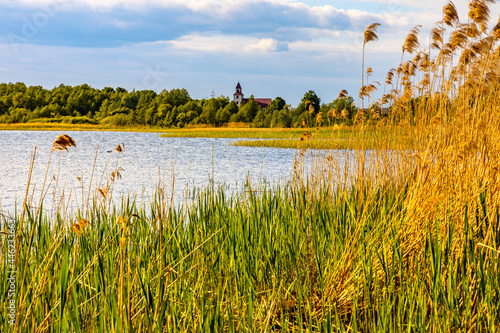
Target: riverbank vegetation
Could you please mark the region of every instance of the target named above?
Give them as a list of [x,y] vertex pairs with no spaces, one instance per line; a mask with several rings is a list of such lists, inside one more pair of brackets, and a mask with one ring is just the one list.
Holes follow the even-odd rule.
[[346,95],[328,104],[320,104],[320,99],[314,91],[306,92],[297,108],[292,108],[280,97],[276,97],[267,108],[261,109],[252,96],[240,107],[228,97],[222,96],[215,98],[196,100],[191,98],[186,89],[163,90],[160,94],[150,90],[134,91],[129,92],[122,88],[110,88],[97,89],[85,84],[75,87],[62,85],[49,90],[39,86],[27,86],[22,83],[2,83],[0,87],[0,124],[31,123],[93,125],[116,127],[132,127],[143,126],[163,128],[183,128],[189,125],[208,125],[219,127],[232,123],[245,123],[249,127],[265,128],[275,127],[286,128],[303,126],[324,126],[334,124],[332,111],[328,117],[329,110],[334,107],[338,109],[345,107],[349,110],[344,120],[350,122],[354,114],[353,98]]
[[113,131],[128,132],[126,131],[135,132],[161,132],[166,130],[161,128],[148,126],[119,126],[103,125],[81,124],[58,123],[36,122],[31,122],[29,123],[9,123],[11,124],[0,123],[0,130],[10,131],[8,130],[19,131]]
[[[401,129],[411,128],[412,150],[355,150],[346,155],[336,150],[321,153],[300,149],[288,180],[276,185],[248,183],[236,194],[214,184],[192,191],[188,201],[176,203],[170,195],[173,185],[160,179],[154,196],[146,203],[137,202],[134,196],[113,197],[113,184],[120,180],[119,156],[126,153],[120,145],[113,153],[113,163],[100,185],[86,187],[78,208],[69,212],[61,199],[59,209],[45,212],[42,199],[31,201],[28,188],[25,204],[17,212],[1,216],[3,225],[16,224],[16,328],[20,331],[85,331],[192,332],[205,331],[236,332],[428,332],[497,332],[500,326],[500,160],[500,75],[500,23],[489,27],[489,1],[472,0],[466,22],[461,24],[453,2],[446,3],[442,20],[431,31],[431,45],[436,56],[420,47],[417,27],[411,30],[403,45],[402,64],[388,74],[389,93],[382,102],[391,100],[391,117]],[[7,303],[7,262],[1,261],[0,292],[3,305]],[[55,141],[54,155],[70,150],[71,139]],[[6,307],[1,307],[0,326],[10,332]],[[370,99],[370,85],[361,87],[362,97]],[[42,193],[53,190],[54,183],[42,186]],[[360,126],[370,117],[357,113]],[[8,251],[7,242],[2,242],[2,253]],[[6,230],[0,237],[11,235]]]
[[410,149],[416,144],[425,140],[425,133],[420,133],[411,127],[389,126],[340,126],[336,125],[331,127],[322,127],[298,129],[267,129],[245,128],[197,128],[167,131],[162,137],[202,137],[245,139],[229,143],[236,146],[265,147],[297,149]]

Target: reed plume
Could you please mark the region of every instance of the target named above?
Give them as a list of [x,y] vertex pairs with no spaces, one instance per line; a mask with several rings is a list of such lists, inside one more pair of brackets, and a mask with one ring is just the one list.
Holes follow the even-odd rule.
[[418,35],[420,31],[421,25],[417,25],[409,32],[405,39],[403,46],[402,45],[403,54],[406,52],[413,54],[420,46],[419,40],[418,39]]
[[77,223],[73,224],[71,228],[77,235],[81,235],[84,231],[89,222],[85,219],[80,219]]
[[470,19],[472,19],[474,23],[480,26],[482,32],[486,31],[488,22],[490,18],[490,11],[489,4],[494,3],[494,0],[473,0],[469,2],[469,11],[468,15]]
[[444,40],[443,36],[444,32],[444,28],[442,27],[435,27],[430,31],[431,41],[430,48],[433,49],[442,50],[444,44]]
[[347,120],[348,119],[350,114],[349,110],[345,109],[343,109],[341,113],[341,118],[345,120]]
[[[365,56],[365,48],[367,43],[378,40],[377,30],[382,25],[379,23],[371,23],[366,29],[363,35],[364,37],[363,45],[362,58],[362,87],[366,86],[365,85],[364,82],[364,78]],[[362,108],[364,108],[364,101],[362,98]]]
[[305,141],[309,140],[312,136],[313,135],[309,132],[304,132],[300,138],[299,141]]
[[122,178],[121,171],[124,171],[124,169],[120,167],[111,172],[111,173],[109,178],[111,182],[113,182]]
[[452,27],[457,24],[459,23],[459,17],[457,9],[455,5],[452,1],[449,1],[443,8],[443,23],[450,27]]
[[52,147],[52,151],[69,151],[68,148],[71,147],[75,147],[76,149],[76,144],[74,140],[69,136],[65,134],[60,134],[53,143]]
[[378,90],[378,88],[374,85],[376,84],[380,85],[380,83],[376,81],[375,80],[374,84],[370,84],[366,86],[361,87],[359,95],[362,98],[367,97],[371,97],[371,96],[374,92]]
[[125,148],[125,147],[124,143],[121,143],[117,145],[114,149],[116,151],[119,153],[120,153],[124,152]]
[[378,40],[378,36],[377,33],[378,27],[382,24],[378,23],[372,23],[374,24],[370,24],[366,29],[364,33],[364,45],[368,43],[369,42]]
[[388,85],[392,85],[394,76],[396,70],[393,68],[389,70],[386,76],[386,81],[384,82]]
[[338,96],[338,99],[342,99],[348,97],[348,91],[344,89],[342,90],[341,90]]

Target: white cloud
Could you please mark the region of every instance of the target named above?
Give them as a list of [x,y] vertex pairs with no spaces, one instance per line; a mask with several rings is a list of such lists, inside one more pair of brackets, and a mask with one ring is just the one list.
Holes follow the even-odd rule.
[[202,52],[219,53],[221,52],[226,53],[236,53],[240,51],[253,41],[253,39],[235,36],[229,36],[210,34],[202,34],[196,33],[181,37],[175,40],[165,42],[165,44],[173,46],[173,50]]
[[[423,24],[420,43],[425,47],[429,29],[440,18],[443,1],[413,0],[380,0],[376,11],[353,9],[341,10],[329,4],[311,5],[321,1],[293,0],[27,0],[1,0],[0,31],[15,33],[22,36],[24,22],[20,18],[32,19],[42,5],[57,13],[31,38],[13,46],[0,44],[2,81],[19,81],[51,87],[60,83],[69,84],[89,83],[98,87],[110,86],[140,89],[149,72],[159,69],[167,72],[157,89],[185,87],[196,98],[207,96],[213,87],[223,93],[219,85],[226,82],[232,90],[237,80],[250,80],[257,85],[269,78],[273,83],[263,83],[259,95],[273,97],[279,94],[293,104],[309,89],[316,90],[324,101],[329,101],[345,88],[352,92],[359,90],[362,38],[363,31],[369,23],[380,22],[379,41],[371,43],[366,48],[367,64],[374,69],[373,79],[381,81],[389,68],[397,66],[401,56],[401,45],[408,31],[416,24]],[[460,15],[463,21],[467,18],[466,4],[460,3]],[[494,4],[493,22],[497,16],[500,6]],[[0,39],[0,43],[8,40],[5,34]],[[372,3],[367,1],[366,8],[373,8]],[[409,6],[415,6],[415,12],[409,12]],[[264,89],[273,90],[268,95]]]
[[186,35],[175,40],[161,43],[171,47],[177,51],[181,51],[206,52],[215,54],[218,53],[245,54],[273,52],[285,51],[288,50],[288,43],[279,41],[272,38],[263,38],[261,39],[242,36],[237,36],[217,34],[197,34]]
[[274,39],[270,38],[264,38],[255,43],[247,45],[244,49],[245,51],[250,53],[257,52],[257,53],[262,52],[271,52],[284,51],[288,50],[288,43],[284,42],[280,42]]

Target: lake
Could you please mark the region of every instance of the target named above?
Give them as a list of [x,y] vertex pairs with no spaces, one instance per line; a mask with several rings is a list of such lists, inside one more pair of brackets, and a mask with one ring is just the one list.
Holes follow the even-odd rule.
[[[138,194],[138,198],[147,198],[161,179],[166,185],[167,194],[172,192],[172,174],[175,178],[174,195],[177,199],[182,198],[185,188],[202,187],[208,185],[212,176],[216,184],[225,184],[230,190],[239,190],[248,177],[255,183],[264,178],[272,184],[285,179],[289,178],[297,151],[293,149],[286,149],[243,147],[234,147],[229,144],[236,139],[191,138],[162,138],[156,133],[66,131],[76,142],[77,148],[70,148],[68,152],[53,151],[48,171],[46,184],[51,184],[44,200],[45,208],[50,205],[56,185],[58,189],[57,199],[64,192],[64,196],[73,208],[79,206],[82,197],[86,197],[95,160],[95,168],[91,189],[95,191],[100,184],[102,188],[116,166],[123,168],[120,179],[115,182],[114,198],[116,203],[119,199],[119,194]],[[16,204],[21,205],[24,199],[32,153],[36,145],[36,155],[30,189],[36,203],[39,200],[53,142],[62,131],[0,131],[0,206],[3,211],[13,212]],[[120,154],[113,150],[120,143],[124,143],[125,151]]]

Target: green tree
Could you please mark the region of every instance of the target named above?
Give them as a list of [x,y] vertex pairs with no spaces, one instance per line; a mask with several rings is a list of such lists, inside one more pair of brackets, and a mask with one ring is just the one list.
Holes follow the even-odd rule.
[[293,116],[290,105],[285,105],[281,110],[273,112],[271,119],[270,126],[273,127],[288,128],[292,126],[293,121]]
[[309,90],[309,91],[305,93],[300,103],[295,110],[293,114],[293,122],[296,126],[300,126],[301,123],[307,123],[308,126],[314,126],[316,116],[319,111],[321,107],[321,100],[313,90]]
[[253,121],[254,126],[260,128],[265,128],[270,127],[271,118],[270,114],[261,110],[260,109],[257,114]]
[[202,107],[198,101],[192,100],[189,102],[179,107],[180,112],[185,114],[185,118],[184,120],[185,124],[193,123],[193,121],[199,117],[203,110]]
[[239,109],[238,106],[235,101],[231,101],[223,108],[228,111],[228,112],[231,116],[237,113],[238,113]]
[[271,103],[271,104],[267,109],[266,111],[268,111],[272,113],[276,111],[280,111],[285,108],[286,104],[286,101],[282,98],[280,97],[276,97]]
[[242,106],[240,107],[240,111],[239,111],[243,116],[245,122],[253,122],[253,121],[257,114],[261,109],[257,103],[252,95],[249,99],[249,101]]
[[219,126],[225,123],[228,123],[233,115],[237,113],[239,109],[237,105],[234,101],[230,101],[224,108],[219,109],[216,116],[217,120]]
[[204,103],[203,108],[202,114],[200,116],[200,121],[203,123],[207,124],[216,125],[217,121],[216,115],[220,107],[219,101],[215,98],[211,98],[206,102]]

